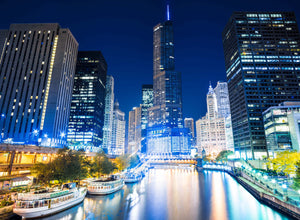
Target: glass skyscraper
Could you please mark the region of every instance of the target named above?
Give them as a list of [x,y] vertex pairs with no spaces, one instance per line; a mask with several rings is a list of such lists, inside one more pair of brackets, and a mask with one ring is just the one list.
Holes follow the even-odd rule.
[[91,146],[98,147],[102,145],[103,139],[104,114],[105,102],[105,89],[107,68],[107,64],[101,52],[99,51],[80,51],[78,54],[73,90],[69,125],[68,140],[70,145],[75,144],[89,145]]
[[227,24],[222,35],[230,103],[235,150],[244,158],[257,158],[267,154],[262,112],[271,106],[275,106],[282,102],[292,100],[300,100],[300,36],[294,13],[290,12],[234,12]]
[[113,124],[114,104],[114,80],[113,76],[109,75],[107,75],[106,84],[106,88],[105,107],[104,123],[103,132],[103,149],[104,151],[110,153],[108,154],[113,153],[110,149],[111,149],[112,129]]
[[147,134],[148,118],[148,113],[149,113],[148,109],[153,106],[153,85],[142,85],[142,95],[141,114],[141,152],[144,153],[147,151],[146,146],[147,146],[146,139]]
[[155,26],[153,30],[153,106],[149,110],[149,122],[147,132],[147,153],[159,154],[164,153],[188,153],[190,145],[186,143],[190,143],[188,135],[188,129],[183,128],[182,111],[182,97],[181,76],[180,72],[175,71],[173,23],[170,19],[168,11],[166,21]]
[[0,30],[0,49],[1,53],[0,64],[0,112],[1,118],[0,122],[1,140],[8,143],[31,144],[53,147],[61,147],[66,144],[66,137],[68,125],[73,84],[78,48],[78,44],[69,29],[61,28],[58,24],[55,23],[51,24],[12,24],[8,30]]

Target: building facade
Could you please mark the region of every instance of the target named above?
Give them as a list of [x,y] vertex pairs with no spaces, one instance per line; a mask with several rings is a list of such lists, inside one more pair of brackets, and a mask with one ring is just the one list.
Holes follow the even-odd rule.
[[153,106],[149,110],[149,122],[147,130],[147,153],[159,154],[166,153],[186,153],[190,152],[186,148],[190,149],[190,145],[184,147],[184,143],[190,143],[189,139],[185,141],[183,140],[188,137],[187,129],[183,129],[182,108],[182,97],[181,76],[180,72],[175,71],[174,42],[173,23],[168,16],[166,21],[155,26],[153,30]]
[[99,51],[80,51],[78,54],[73,90],[71,107],[67,140],[68,138],[69,145],[89,146],[98,147],[102,145],[103,141],[104,112],[105,108],[105,89],[107,69],[107,64],[101,52]]
[[116,156],[123,155],[125,152],[125,134],[126,124],[125,117],[125,113],[120,110],[118,101],[116,101],[114,105],[113,116],[112,130],[111,141],[111,145],[108,149],[108,154]]
[[142,108],[141,106],[139,107],[134,107],[132,111],[129,112],[128,129],[128,153],[130,154],[135,153],[139,151],[141,151],[141,130],[142,132],[141,125]]
[[288,150],[294,150],[299,151],[300,141],[300,130],[299,132],[300,124],[300,102],[284,102],[277,106],[271,107],[267,109],[267,110],[263,112],[263,116],[266,139],[267,147],[269,155],[275,157],[277,152]]
[[222,151],[227,149],[226,146],[225,122],[225,118],[220,116],[218,113],[218,109],[217,104],[216,95],[213,89],[210,84],[209,91],[207,95],[207,115],[196,121],[197,140],[198,152],[200,152],[204,149],[207,155],[214,158]]
[[142,95],[141,114],[141,151],[142,153],[146,153],[147,151],[147,138],[146,140],[147,135],[148,117],[149,114],[148,109],[152,107],[153,105],[153,85],[142,85]]
[[267,155],[266,141],[265,136],[262,114],[269,107],[278,105],[281,102],[300,99],[299,82],[300,84],[300,36],[294,13],[290,12],[234,12],[230,18],[224,30],[222,35],[230,103],[235,150],[242,158],[259,158]]
[[11,143],[17,143],[22,144],[26,143],[52,147],[61,147],[67,143],[67,130],[68,126],[73,84],[78,48],[78,44],[69,29],[62,28],[57,24],[12,24],[8,30],[1,30],[0,48],[2,56],[0,62],[0,109],[1,119],[0,123],[1,135],[1,141]]
[[105,107],[104,121],[103,134],[103,148],[104,152],[113,152],[111,149],[112,128],[113,124],[114,104],[114,79],[112,76],[108,75],[107,74],[106,84],[106,88]]
[[194,119],[192,118],[185,118],[184,121],[184,127],[188,129],[189,129],[189,134],[191,138],[191,144],[193,147],[196,143],[195,142],[196,139],[195,138],[195,126]]

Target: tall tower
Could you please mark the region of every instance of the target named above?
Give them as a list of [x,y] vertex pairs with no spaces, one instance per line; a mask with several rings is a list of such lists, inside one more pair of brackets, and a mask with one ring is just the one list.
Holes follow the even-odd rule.
[[103,148],[105,152],[112,153],[111,149],[112,131],[113,122],[114,102],[114,80],[113,76],[109,75],[107,75],[106,84],[106,88],[105,107],[104,121],[103,134]]
[[16,143],[28,143],[54,147],[61,147],[66,144],[71,101],[73,84],[78,48],[78,44],[69,29],[60,28],[59,24],[54,23],[52,24],[12,24],[9,29],[0,31],[0,48],[1,52],[0,65],[0,110],[1,118],[0,122],[1,140]]
[[187,129],[183,129],[182,110],[182,97],[181,76],[180,72],[175,71],[173,23],[170,19],[169,5],[167,8],[167,20],[157,25],[153,28],[153,106],[149,110],[149,122],[147,132],[147,153],[177,153],[188,152],[189,146],[182,143],[187,143],[182,139],[185,135],[181,134],[188,134]]
[[295,16],[293,12],[234,12],[230,18],[222,34],[230,104],[235,151],[237,151],[241,157],[248,158],[259,158],[267,155],[265,135],[262,112],[271,106],[275,106],[284,101],[300,100],[299,83],[300,85],[300,36]]
[[75,73],[73,91],[70,115],[68,133],[68,141],[78,142],[81,144],[97,147],[102,146],[103,138],[104,112],[105,104],[105,86],[107,70],[107,65],[105,59],[100,51],[79,51],[77,59],[76,71]]
[[110,146],[108,150],[108,153],[111,155],[123,155],[125,152],[125,130],[126,124],[125,117],[125,113],[120,110],[118,101],[117,100],[114,104],[113,115],[112,132],[111,137],[111,141]]
[[[156,124],[157,125],[165,125],[169,127],[182,127],[182,98],[181,77],[181,73],[175,71],[174,42],[173,26],[173,22],[170,20],[170,16],[166,16],[168,20],[155,26],[153,30],[153,106],[150,111],[149,119],[150,125]],[[169,7],[167,7],[167,15],[169,15]]]

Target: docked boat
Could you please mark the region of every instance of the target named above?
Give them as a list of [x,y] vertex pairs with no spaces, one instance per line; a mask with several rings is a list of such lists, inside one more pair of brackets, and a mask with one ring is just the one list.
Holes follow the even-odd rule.
[[33,218],[38,218],[54,214],[63,211],[72,207],[80,203],[84,200],[87,191],[86,188],[77,188],[74,182],[73,183],[65,184],[61,190],[50,192],[45,192],[39,193],[35,192],[25,193],[19,193],[18,198],[13,209],[13,212],[21,216],[26,219]]
[[95,180],[90,182],[88,186],[88,193],[92,195],[105,195],[113,193],[121,189],[124,185],[124,181],[123,179],[119,179],[109,178],[111,179],[101,180]]
[[131,173],[126,173],[124,178],[124,182],[127,183],[134,183],[138,182],[142,179],[142,175],[141,174],[133,173],[129,172]]

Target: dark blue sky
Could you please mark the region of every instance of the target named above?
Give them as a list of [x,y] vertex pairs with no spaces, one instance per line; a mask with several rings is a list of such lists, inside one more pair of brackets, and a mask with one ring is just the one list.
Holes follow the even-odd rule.
[[[79,43],[79,50],[101,50],[108,62],[108,74],[114,75],[116,96],[120,103],[120,108],[128,115],[128,111],[141,103],[141,84],[152,84],[152,27],[165,19],[165,6],[166,0],[79,0],[67,1],[61,0],[41,1],[24,1],[0,0],[0,29],[8,29],[10,23],[58,23],[63,27],[69,27]],[[171,5],[171,17],[174,22],[176,70],[182,72],[183,96],[183,109],[185,117],[192,117],[196,120],[206,114],[206,94],[210,80],[214,87],[218,80],[225,80],[225,72],[221,33],[228,19],[233,11],[294,11],[300,23],[300,0],[236,0],[232,1],[218,0],[203,1],[199,0],[172,0]]]

